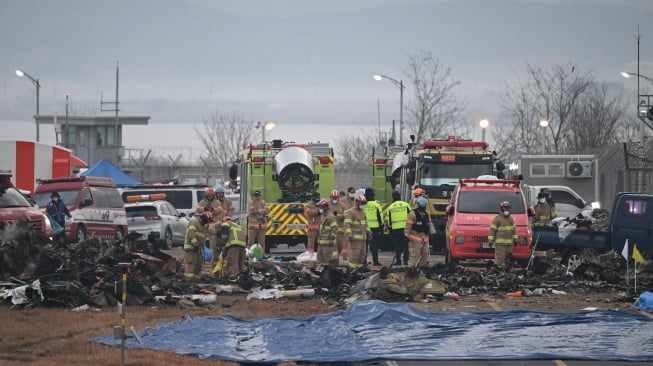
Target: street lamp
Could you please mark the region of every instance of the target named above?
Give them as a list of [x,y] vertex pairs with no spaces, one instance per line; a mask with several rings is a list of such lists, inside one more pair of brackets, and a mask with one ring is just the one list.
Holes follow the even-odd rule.
[[480,126],[482,130],[482,137],[481,139],[484,143],[485,141],[485,132],[486,130],[489,126],[489,121],[486,119],[482,119],[479,123]]
[[33,83],[36,88],[36,115],[35,119],[36,127],[36,141],[39,142],[40,140],[39,125],[36,117],[40,116],[39,115],[39,91],[41,86],[40,85],[39,79],[33,77],[27,73],[20,70],[16,70],[15,72],[18,77],[22,77],[25,76]]
[[[545,148],[546,142],[546,129],[549,125],[549,121],[545,119],[543,119],[539,121],[539,125],[542,129],[542,143],[543,149]],[[543,151],[543,152],[544,153],[546,151]]]
[[621,75],[625,78],[629,78],[633,76],[637,76],[650,82],[653,83],[653,78],[637,73],[633,72],[620,72]]
[[380,74],[374,74],[373,77],[376,81],[380,81],[383,79],[389,80],[399,88],[400,92],[400,128],[399,126],[400,133],[399,144],[403,146],[403,91],[404,89],[403,80],[396,81],[396,79]]
[[268,121],[261,123],[259,120],[255,128],[257,129],[261,128],[262,134],[262,140],[264,144],[265,142],[265,131],[268,130],[268,131],[273,129],[276,125],[274,122]]

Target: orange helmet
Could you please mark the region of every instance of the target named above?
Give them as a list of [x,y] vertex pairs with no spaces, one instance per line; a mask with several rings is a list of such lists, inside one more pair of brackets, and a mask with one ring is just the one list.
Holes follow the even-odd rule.
[[361,204],[366,204],[367,200],[364,195],[359,195],[356,199],[356,201],[360,203]]
[[424,189],[417,187],[419,188],[415,188],[413,192],[414,196],[420,196],[424,194],[425,193]]
[[205,191],[205,195],[207,198],[210,197],[214,197],[215,195],[215,191],[214,189],[209,187]]
[[339,191],[337,190],[332,190],[330,194],[330,197],[334,199],[336,199],[340,197]]

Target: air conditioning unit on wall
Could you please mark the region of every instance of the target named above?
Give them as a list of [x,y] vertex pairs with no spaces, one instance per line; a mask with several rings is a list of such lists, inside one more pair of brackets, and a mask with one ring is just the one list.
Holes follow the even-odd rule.
[[567,178],[592,178],[592,161],[567,161],[566,166]]

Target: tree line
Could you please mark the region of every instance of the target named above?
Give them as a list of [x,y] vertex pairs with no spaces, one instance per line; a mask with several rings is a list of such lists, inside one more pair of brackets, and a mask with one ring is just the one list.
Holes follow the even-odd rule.
[[[494,121],[490,131],[495,149],[501,158],[509,159],[524,154],[578,154],[621,142],[637,141],[639,121],[625,102],[624,90],[615,88],[597,79],[592,70],[581,70],[572,63],[557,65],[545,69],[526,62],[524,75],[517,75],[517,82],[505,85],[501,98],[501,112],[499,121]],[[432,138],[444,138],[451,135],[469,138],[479,123],[464,116],[469,103],[467,97],[458,93],[461,82],[454,77],[451,68],[443,64],[427,50],[408,56],[406,67],[402,71],[405,80],[404,107],[404,122],[408,135],[414,135],[417,141]],[[206,153],[202,160],[215,162],[217,166],[229,166],[245,145],[250,143],[258,132],[256,123],[245,119],[241,113],[214,113],[203,120],[202,128],[194,128]],[[382,147],[376,133],[360,131],[356,134],[344,133],[334,141],[337,166],[346,169],[370,169],[372,149]]]

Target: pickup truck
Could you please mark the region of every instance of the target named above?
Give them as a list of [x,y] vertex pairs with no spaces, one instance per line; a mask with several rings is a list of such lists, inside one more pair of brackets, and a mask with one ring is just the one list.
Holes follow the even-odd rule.
[[644,257],[650,258],[653,254],[653,195],[637,193],[618,193],[612,206],[607,227],[603,230],[595,231],[588,228],[578,228],[571,232],[565,239],[561,239],[558,227],[548,226],[537,226],[533,228],[533,244],[534,250],[553,250],[562,257],[562,263],[573,269],[582,263],[582,251],[587,248],[595,249],[599,254],[614,250],[621,253],[627,239],[629,244],[629,253],[632,253],[635,244]]

